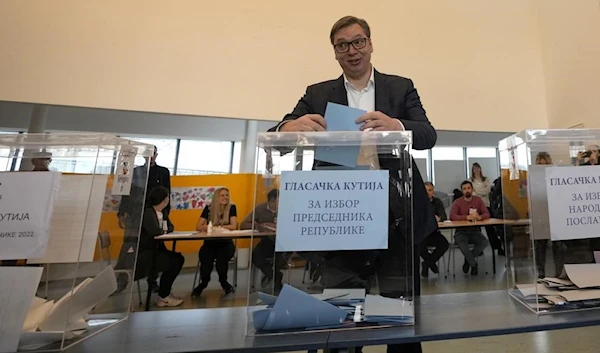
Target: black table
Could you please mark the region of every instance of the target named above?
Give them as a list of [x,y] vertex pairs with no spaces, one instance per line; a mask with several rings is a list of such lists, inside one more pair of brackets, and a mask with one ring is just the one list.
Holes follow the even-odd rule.
[[67,351],[68,353],[125,352],[137,353],[188,352],[277,352],[334,348],[455,339],[520,333],[591,326],[600,324],[600,310],[596,310],[538,316],[510,297],[506,291],[420,296],[415,306],[417,318],[416,326],[301,334],[274,335],[245,338],[244,334],[246,325],[246,308],[179,310],[133,313],[129,320],[83,342]]

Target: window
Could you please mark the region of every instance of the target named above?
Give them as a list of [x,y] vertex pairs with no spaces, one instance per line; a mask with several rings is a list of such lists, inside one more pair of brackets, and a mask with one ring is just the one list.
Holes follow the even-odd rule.
[[232,144],[230,141],[210,141],[188,140],[181,140],[180,145],[179,158],[177,171],[177,175],[192,175],[229,173],[230,171]]
[[[175,164],[177,149],[177,139],[149,138],[128,137],[124,137],[124,138],[156,146],[158,153],[156,163],[161,166],[165,167],[169,169],[172,176],[174,173]],[[145,162],[142,156],[137,156],[135,163],[137,165],[143,165]]]
[[63,147],[61,148],[49,148],[48,152],[52,153],[52,161],[49,167],[50,170],[68,173],[95,174],[111,174],[113,169],[114,150],[110,149],[105,149],[94,147]]
[[466,147],[467,161],[467,177],[470,178],[471,176],[471,171],[473,163],[478,163],[481,167],[483,175],[490,178],[493,182],[500,174],[497,157],[497,149],[493,147]]
[[240,173],[241,163],[241,154],[242,142],[238,141],[237,140],[234,144],[233,156],[232,165],[232,173]]
[[429,159],[429,150],[411,150],[411,154],[424,181],[431,180],[431,173]]
[[[282,171],[296,170],[296,151],[294,151],[281,156],[278,151],[274,151],[272,157],[273,168],[272,173],[277,176]],[[263,148],[259,148],[257,152],[257,174],[265,174],[266,170],[267,155]]]
[[464,149],[461,147],[435,147],[432,149],[433,169],[433,180],[436,190],[441,192],[450,193],[455,189],[460,187],[461,182],[466,179],[466,171],[464,157]]

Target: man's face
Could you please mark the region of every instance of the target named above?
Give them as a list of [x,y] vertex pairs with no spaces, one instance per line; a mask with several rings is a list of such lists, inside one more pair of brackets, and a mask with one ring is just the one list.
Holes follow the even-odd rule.
[[268,203],[270,211],[271,209],[273,212],[277,212],[278,210],[278,198],[277,198],[273,200],[270,200]]
[[[334,36],[333,41],[334,46],[341,43],[347,43],[348,51],[340,53],[334,47],[335,57],[346,75],[353,78],[361,76],[371,69],[370,62],[373,49],[371,41],[367,36],[361,26],[356,24],[340,29]],[[359,41],[363,38],[366,42],[365,48],[357,49],[351,43],[354,41]]]
[[434,187],[432,185],[428,184],[426,186],[425,184],[427,194],[430,200],[433,199],[434,195]]
[[462,190],[464,197],[469,198],[472,196],[472,187],[470,184],[466,184],[462,186]]
[[40,170],[47,169],[51,161],[51,159],[47,158],[34,158],[30,160],[35,169]]

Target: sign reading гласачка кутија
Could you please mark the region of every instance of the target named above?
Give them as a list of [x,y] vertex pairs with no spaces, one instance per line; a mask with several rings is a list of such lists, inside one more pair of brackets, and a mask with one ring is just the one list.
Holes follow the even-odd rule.
[[276,251],[310,251],[387,249],[388,243],[389,172],[385,170],[358,170],[320,171],[290,171],[281,173],[276,242]]
[[47,250],[50,222],[56,196],[58,192],[60,181],[60,172],[5,172],[0,174],[0,260],[7,260],[26,259],[43,257]]
[[546,182],[550,228],[550,237],[552,241],[563,240],[593,238],[600,237],[600,166],[571,166],[567,167],[546,167]]

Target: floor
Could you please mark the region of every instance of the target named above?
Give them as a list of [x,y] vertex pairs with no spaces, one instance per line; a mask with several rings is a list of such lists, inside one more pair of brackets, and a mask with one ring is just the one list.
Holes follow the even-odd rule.
[[[586,328],[525,334],[444,341],[423,343],[423,352],[444,352],[448,353],[481,352],[489,353],[502,352],[511,353],[530,352],[551,353],[558,352],[581,353],[600,353],[600,327]],[[446,279],[443,274],[439,275],[430,274],[429,278],[421,278],[423,294],[455,293],[507,289],[507,284],[504,257],[497,257],[497,274],[492,274],[492,259],[489,247],[480,265],[480,272],[478,276],[464,275],[461,270],[463,256],[456,250],[455,276],[449,275]],[[254,301],[256,297],[248,292],[249,270],[239,270],[236,292],[226,297],[220,287],[215,272],[211,282],[200,298],[190,298],[195,268],[185,268],[175,282],[173,290],[174,294],[184,297],[185,301],[181,307],[174,309],[162,309],[152,306],[150,310],[168,310],[246,306],[249,298]],[[303,267],[299,267],[284,272],[284,281],[306,290],[311,290],[309,283],[302,283]],[[125,308],[127,304],[126,295],[122,299],[113,297],[111,301],[112,309],[116,305]],[[364,347],[364,353],[386,352],[385,346]],[[145,281],[141,281],[142,294],[145,301],[146,285]],[[133,298],[137,305],[137,288],[135,288]],[[260,278],[257,278],[257,290],[260,290]],[[51,285],[48,293],[52,296],[53,286]],[[230,270],[230,282],[233,282],[232,270]],[[136,305],[134,310],[144,310]],[[97,308],[100,312],[103,308]]]

